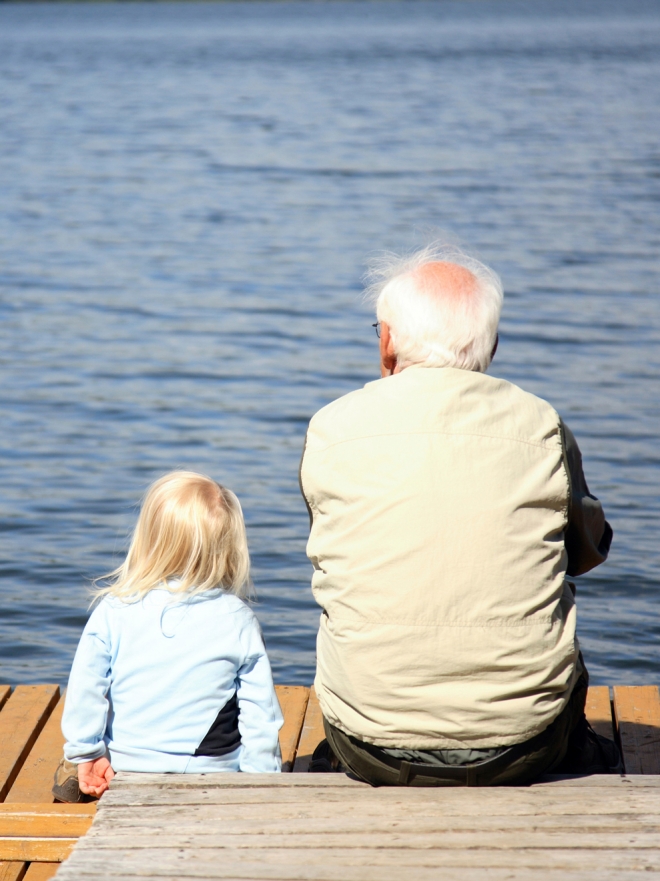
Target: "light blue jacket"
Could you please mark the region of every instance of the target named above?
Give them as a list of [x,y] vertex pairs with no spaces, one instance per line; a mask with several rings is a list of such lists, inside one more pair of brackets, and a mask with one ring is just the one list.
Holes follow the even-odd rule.
[[[216,590],[182,600],[165,589],[154,589],[141,601],[130,603],[105,597],[93,612],[83,632],[71,670],[62,724],[66,758],[76,764],[108,754],[113,769],[126,771],[191,773],[220,771],[275,772],[282,770],[277,734],[283,723],[259,626],[254,613],[236,596]],[[241,745],[225,756],[194,756],[220,711],[236,693],[238,701]]]

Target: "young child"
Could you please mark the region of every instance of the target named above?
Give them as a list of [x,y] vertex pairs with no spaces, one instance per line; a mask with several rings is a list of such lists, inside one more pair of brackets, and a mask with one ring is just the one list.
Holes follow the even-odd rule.
[[65,759],[56,773],[54,794],[59,800],[74,801],[104,793],[116,771],[202,773],[227,771],[276,772],[281,770],[278,733],[283,721],[273,684],[271,670],[256,617],[242,600],[249,588],[249,557],[241,506],[232,492],[199,473],[180,471],[163,476],[148,489],[125,562],[105,579],[98,604],[85,627],[72,665],[62,724]]

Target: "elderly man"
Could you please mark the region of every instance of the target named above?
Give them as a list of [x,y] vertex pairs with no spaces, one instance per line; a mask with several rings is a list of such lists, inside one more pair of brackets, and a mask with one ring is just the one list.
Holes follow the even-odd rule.
[[376,301],[382,378],[329,404],[311,419],[301,465],[301,487],[309,508],[311,528],[307,551],[314,567],[312,591],[323,611],[318,635],[316,688],[328,736],[314,756],[315,771],[341,766],[372,785],[488,785],[527,782],[546,771],[599,772],[621,769],[616,745],[592,732],[583,716],[588,679],[577,644],[574,587],[565,577],[581,575],[606,560],[613,533],[596,498],[588,492],[575,439],[550,404],[505,381],[485,375],[496,349],[503,290],[495,272],[459,251],[428,248],[407,259],[393,260],[377,273],[371,290]]

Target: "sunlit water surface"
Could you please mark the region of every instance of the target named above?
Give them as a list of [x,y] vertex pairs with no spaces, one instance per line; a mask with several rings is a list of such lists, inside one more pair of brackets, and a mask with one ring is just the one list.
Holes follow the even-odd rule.
[[506,290],[500,350],[491,371],[551,400],[581,441],[590,488],[603,500],[616,533],[611,559],[579,583],[579,633],[594,682],[659,682],[658,667],[660,348],[658,273],[660,186],[660,11],[656,2],[479,2],[0,5],[0,258],[1,362],[0,679],[12,682],[64,681],[87,613],[86,583],[119,562],[141,493],[151,480],[173,467],[199,468],[235,489],[245,506],[262,622],[278,682],[311,682],[318,611],[311,597],[305,547],[308,520],[297,486],[297,468],[307,421],[318,408],[376,376],[376,341],[359,283],[369,254],[377,249],[409,249],[437,227],[470,246],[501,273]]

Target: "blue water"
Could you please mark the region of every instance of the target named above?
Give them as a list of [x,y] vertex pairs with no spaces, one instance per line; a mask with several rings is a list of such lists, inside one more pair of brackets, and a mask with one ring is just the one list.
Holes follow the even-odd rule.
[[376,340],[359,282],[370,252],[411,248],[439,229],[478,253],[502,275],[506,291],[500,350],[491,370],[552,401],[581,441],[590,488],[603,500],[616,534],[610,561],[579,582],[579,634],[594,682],[659,682],[658,666],[660,355],[659,247],[660,243],[660,8],[656,2],[515,2],[508,0],[349,2],[336,3],[0,4],[0,423],[0,679],[11,682],[65,681],[90,600],[84,584],[118,564],[135,517],[135,505],[150,480],[177,466],[205,471],[235,489],[245,506],[259,602],[257,607],[279,682],[311,682],[318,611],[309,593],[310,568],[304,553],[308,518],[297,487],[297,468],[307,421],[317,408],[377,376]]

